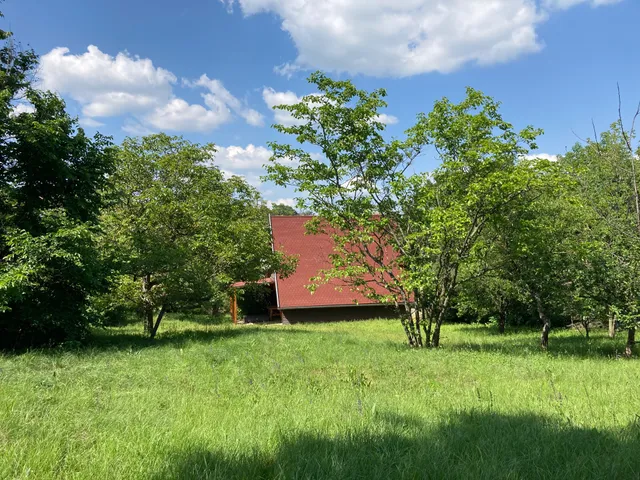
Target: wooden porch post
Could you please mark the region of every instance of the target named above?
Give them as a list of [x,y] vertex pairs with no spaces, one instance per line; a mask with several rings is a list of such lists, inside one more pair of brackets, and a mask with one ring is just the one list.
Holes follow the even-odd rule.
[[234,326],[235,325],[237,325],[237,296],[235,290],[230,299],[230,310]]

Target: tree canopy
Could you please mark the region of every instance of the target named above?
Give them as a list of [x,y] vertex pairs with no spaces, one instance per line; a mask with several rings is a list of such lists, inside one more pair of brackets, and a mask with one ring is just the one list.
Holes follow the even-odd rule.
[[220,170],[211,163],[214,157],[215,146],[194,144],[180,138],[159,134],[140,138],[127,138],[118,151],[116,169],[110,180],[111,194],[116,198],[102,216],[107,238],[105,243],[120,259],[119,282],[121,290],[143,316],[145,329],[152,337],[156,334],[164,313],[169,309],[200,302],[204,303],[223,293],[234,280],[255,281],[275,271],[285,273],[290,266],[286,258],[271,248],[269,231],[260,207],[261,201],[259,193],[238,176],[226,180]]
[[[97,222],[102,204],[102,191],[113,164],[113,152],[109,138],[99,135],[89,139],[75,119],[66,114],[64,102],[54,94],[37,90],[31,80],[37,65],[37,57],[32,50],[22,50],[11,38],[11,33],[0,31],[3,46],[0,50],[0,259],[0,343],[3,347],[48,343],[71,338],[82,338],[91,319],[88,304],[89,295],[104,290],[106,274],[96,243]],[[30,109],[18,109],[16,105],[26,105]]]

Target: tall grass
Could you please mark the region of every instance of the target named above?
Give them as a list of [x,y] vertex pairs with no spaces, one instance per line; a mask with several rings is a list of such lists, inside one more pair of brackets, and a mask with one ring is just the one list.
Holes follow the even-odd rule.
[[138,325],[99,331],[90,347],[70,350],[37,351],[0,357],[0,478],[364,478],[638,478],[640,474],[640,416],[639,361],[619,358],[625,339],[611,340],[597,330],[589,343],[575,331],[553,331],[550,354],[538,351],[535,331],[517,331],[501,336],[486,326],[445,325],[441,350],[411,350],[403,346],[403,334],[397,322],[387,321],[261,327],[220,325],[169,318],[155,342],[143,339]]

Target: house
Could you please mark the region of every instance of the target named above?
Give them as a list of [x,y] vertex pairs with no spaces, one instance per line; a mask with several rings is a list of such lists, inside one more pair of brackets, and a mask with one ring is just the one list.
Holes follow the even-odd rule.
[[[294,274],[286,278],[275,275],[272,280],[275,297],[275,308],[281,315],[283,323],[292,323],[306,321],[331,321],[376,318],[396,318],[397,314],[394,308],[388,305],[383,305],[355,291],[338,279],[332,279],[329,283],[319,285],[313,293],[307,288],[313,278],[323,270],[331,267],[330,256],[334,251],[333,239],[327,234],[308,235],[304,225],[314,217],[298,215],[296,216],[270,216],[273,248],[288,255],[298,256],[298,264]],[[382,287],[376,286],[378,293],[387,294]]]

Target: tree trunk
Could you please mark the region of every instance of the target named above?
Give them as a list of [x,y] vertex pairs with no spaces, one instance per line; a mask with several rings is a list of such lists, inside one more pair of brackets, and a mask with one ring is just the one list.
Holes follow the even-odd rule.
[[541,336],[541,347],[545,350],[548,348],[549,332],[551,328],[550,321],[544,310],[540,297],[537,293],[533,293],[533,297],[536,303],[536,307],[541,321],[543,325]]
[[425,345],[430,347],[431,343],[432,323],[432,319],[430,315],[427,323],[425,326],[425,319],[427,318],[426,309],[422,307],[422,316],[423,320],[422,325],[425,335]]
[[421,347],[423,346],[422,335],[420,328],[421,317],[420,316],[420,310],[417,306],[417,304],[416,303],[415,310],[415,326],[416,336],[417,346]]
[[145,310],[144,319],[144,333],[152,338],[154,335],[153,331],[154,323],[154,313],[151,307],[147,306]]
[[[165,308],[166,307],[162,306],[158,314],[158,316],[156,320],[155,325],[152,326],[152,329],[150,333],[150,338],[152,338],[153,339],[156,335],[161,322],[165,313]],[[152,316],[152,323],[153,321],[153,314]]]
[[590,323],[588,319],[584,324],[585,332],[585,336],[587,340],[589,339],[590,331]]
[[506,320],[506,313],[502,308],[499,313],[499,332],[500,334],[504,334],[505,330]]
[[440,330],[441,326],[438,321],[436,323],[433,332],[431,345],[434,349],[439,347],[440,337]]
[[615,315],[611,314],[609,317],[609,327],[608,334],[610,338],[614,338],[615,336],[616,331],[615,326],[615,322],[616,320]]
[[148,295],[151,289],[151,274],[145,274],[142,278],[142,299],[144,303],[143,319],[144,327],[144,331],[145,335],[152,337],[153,328],[154,324],[154,310],[153,306],[150,301]]
[[432,337],[431,347],[438,348],[440,341],[440,334],[441,326],[444,321],[447,311],[448,313],[449,297],[447,293],[442,300],[438,307],[438,312],[437,317],[435,320],[435,324]]
[[431,346],[435,348],[439,348],[441,326],[444,320],[447,309],[447,302],[445,302],[438,312],[438,316],[436,320],[433,332],[432,341]]
[[415,336],[413,332],[413,320],[411,317],[411,312],[407,310],[406,304],[403,309],[398,309],[400,320],[406,335],[410,347],[416,347],[416,340]]
[[545,350],[549,349],[548,348],[549,334],[550,329],[550,325],[547,321],[543,326],[541,337],[541,347]]
[[635,344],[635,336],[636,328],[632,327],[628,329],[627,344],[626,342],[625,355],[630,358],[633,354],[633,348]]

